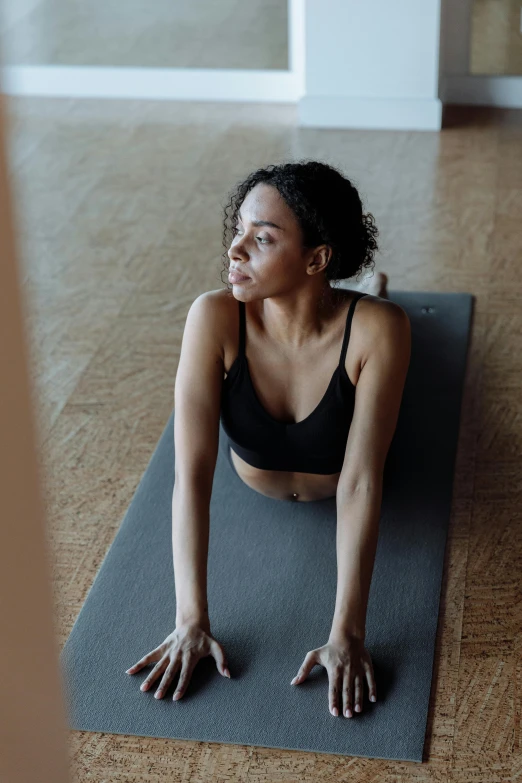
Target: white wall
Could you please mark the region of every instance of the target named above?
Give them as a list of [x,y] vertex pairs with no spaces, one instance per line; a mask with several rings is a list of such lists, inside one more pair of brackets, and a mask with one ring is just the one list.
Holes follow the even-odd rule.
[[393,3],[382,0],[305,0],[305,49],[306,53],[305,76],[306,94],[300,103],[301,117],[305,124],[348,127],[377,127],[431,129],[440,129],[441,106],[438,97],[440,0],[398,0]]
[[440,0],[339,0],[289,0],[291,67],[289,71],[247,71],[199,69],[147,69],[47,66],[14,66],[6,68],[5,81],[9,94],[25,94],[202,100],[297,102],[300,125],[318,127],[348,127],[421,129],[436,130],[440,128],[441,106],[438,96],[438,64]]
[[443,48],[441,54],[442,71],[444,76],[469,74],[469,59],[471,16],[473,0],[442,0],[444,24],[443,37]]
[[71,67],[61,66],[13,66],[4,68],[4,84],[6,93],[56,96],[215,101],[243,101],[297,103],[299,125],[315,127],[437,130],[441,129],[442,103],[465,103],[522,108],[522,76],[469,76],[469,37],[472,0],[289,0],[290,67],[288,71],[241,70]]
[[480,105],[522,109],[522,76],[509,75],[505,76],[471,75],[469,69],[471,18],[473,0],[442,0],[441,68],[439,94],[443,102],[449,104]]

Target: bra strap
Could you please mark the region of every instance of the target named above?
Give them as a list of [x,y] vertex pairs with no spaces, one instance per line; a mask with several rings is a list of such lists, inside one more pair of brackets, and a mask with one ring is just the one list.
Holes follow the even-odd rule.
[[245,303],[238,299],[239,309],[239,345],[238,354],[241,358],[245,356],[246,332],[246,322],[245,307]]
[[345,363],[347,348],[351,331],[351,326],[353,315],[357,301],[368,294],[358,291],[360,292],[355,292],[355,295],[350,305],[347,316],[344,336],[339,364],[342,366]]

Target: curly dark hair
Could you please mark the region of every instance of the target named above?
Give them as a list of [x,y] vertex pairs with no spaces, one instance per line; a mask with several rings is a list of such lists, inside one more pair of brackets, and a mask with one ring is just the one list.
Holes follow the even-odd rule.
[[378,232],[372,213],[364,213],[360,196],[354,184],[332,165],[312,160],[300,160],[295,162],[268,165],[253,172],[232,191],[229,202],[224,208],[225,213],[223,234],[224,262],[221,275],[229,269],[228,251],[233,236],[239,210],[248,192],[260,182],[276,187],[282,197],[295,214],[301,228],[304,249],[326,244],[332,248],[332,254],[325,271],[326,279],[333,281],[347,279],[374,265],[374,255],[378,248],[376,240]]

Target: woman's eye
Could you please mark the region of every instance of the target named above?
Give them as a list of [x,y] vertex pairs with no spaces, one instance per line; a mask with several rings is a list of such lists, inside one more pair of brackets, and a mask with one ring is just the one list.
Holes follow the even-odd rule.
[[[269,239],[261,237],[260,238],[259,236],[255,238],[262,242],[269,243],[270,241]],[[240,233],[239,228],[236,226],[233,231],[234,231],[234,234],[237,235]]]

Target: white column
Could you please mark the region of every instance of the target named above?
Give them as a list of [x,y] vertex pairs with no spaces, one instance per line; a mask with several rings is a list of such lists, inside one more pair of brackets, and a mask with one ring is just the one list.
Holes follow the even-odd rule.
[[439,62],[440,0],[397,0],[305,0],[305,92],[299,103],[299,119],[302,126],[430,130],[440,130],[442,106],[438,96]]

